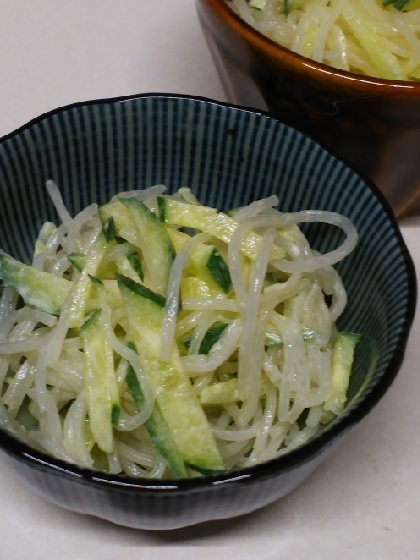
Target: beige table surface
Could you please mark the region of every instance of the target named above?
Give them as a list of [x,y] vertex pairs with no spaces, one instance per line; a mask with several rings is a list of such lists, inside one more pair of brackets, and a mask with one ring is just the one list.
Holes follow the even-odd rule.
[[[417,314],[404,363],[396,383],[373,413],[347,437],[340,451],[293,493],[281,501],[246,517],[168,533],[151,533],[122,528],[102,521],[68,512],[50,504],[31,493],[0,460],[0,560],[121,560],[174,558],[208,560],[286,559],[291,560],[420,560],[420,318]],[[225,99],[199,27],[193,0],[74,0],[67,2],[52,0],[0,0],[0,135],[8,133],[44,111],[76,101],[153,91],[185,93]],[[416,264],[420,266],[420,220],[403,225],[403,233]]]

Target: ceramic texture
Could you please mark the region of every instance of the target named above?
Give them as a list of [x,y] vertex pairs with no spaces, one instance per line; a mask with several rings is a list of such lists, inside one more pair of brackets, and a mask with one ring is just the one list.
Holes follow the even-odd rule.
[[347,162],[358,172],[374,181],[386,196],[397,216],[420,213],[420,161],[417,148],[420,141],[420,82],[392,82],[344,72],[302,57],[280,46],[257,32],[233,13],[224,0],[195,0],[204,34],[211,51],[229,102],[268,110],[281,120],[313,138],[342,160]]
[[[307,137],[266,115],[207,100],[168,95],[152,94],[142,96],[77,104],[42,116],[0,141],[0,204],[3,209],[0,247],[18,259],[29,261],[38,230],[44,221],[58,219],[45,189],[46,180],[52,178],[60,187],[66,205],[73,214],[92,202],[104,203],[118,191],[164,183],[171,192],[187,184],[202,202],[226,210],[275,193],[279,196],[281,210],[320,209],[339,212],[350,218],[359,230],[360,240],[354,252],[337,266],[348,292],[349,302],[338,328],[362,333],[363,338],[357,349],[345,413],[304,446],[268,463],[223,475],[182,480],[157,481],[116,476],[80,469],[29,448],[0,429],[0,446],[24,482],[41,495],[62,506],[128,526],[151,529],[170,529],[213,519],[231,517],[252,511],[284,495],[305,479],[335,446],[341,436],[364,417],[384,394],[397,374],[403,355],[416,304],[416,283],[414,267],[391,211],[380,192]],[[342,233],[331,226],[313,224],[304,228],[314,247],[323,252],[330,250],[342,242]]]

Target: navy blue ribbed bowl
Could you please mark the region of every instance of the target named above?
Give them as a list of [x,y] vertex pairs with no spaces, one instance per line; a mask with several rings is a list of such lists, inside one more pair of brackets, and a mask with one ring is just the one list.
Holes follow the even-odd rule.
[[[337,266],[348,292],[349,303],[339,322],[340,329],[363,333],[363,338],[357,349],[345,413],[310,442],[280,458],[247,470],[236,471],[226,475],[178,481],[156,481],[109,475],[77,468],[29,448],[0,429],[0,446],[3,450],[2,461],[11,461],[16,472],[32,489],[55,503],[79,512],[95,515],[126,526],[150,529],[170,529],[213,519],[228,518],[255,510],[286,494],[306,478],[326,456],[340,437],[369,413],[394,380],[402,360],[416,304],[416,282],[413,264],[391,211],[380,192],[311,140],[267,115],[208,100],[169,95],[149,94],[135,97],[81,103],[43,115],[0,141],[0,204],[3,209],[0,248],[28,263],[39,227],[47,220],[57,219],[45,188],[45,181],[52,178],[59,186],[69,211],[74,213],[93,202],[104,203],[118,191],[144,188],[163,182],[171,192],[188,185],[202,202],[226,210],[272,194],[278,194],[282,211],[320,209],[342,213],[354,222],[361,239],[354,252]],[[341,233],[335,228],[314,224],[305,228],[313,246],[324,253],[342,242]]]

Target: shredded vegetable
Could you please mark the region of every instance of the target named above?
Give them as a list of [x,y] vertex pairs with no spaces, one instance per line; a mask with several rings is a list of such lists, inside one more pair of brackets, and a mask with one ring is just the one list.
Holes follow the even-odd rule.
[[[186,477],[246,467],[275,458],[305,443],[344,409],[354,353],[359,335],[338,332],[334,324],[347,302],[345,288],[333,265],[353,251],[359,237],[351,221],[335,213],[312,211],[288,213],[278,212],[276,195],[225,214],[201,205],[186,188],[171,196],[164,195],[164,186],[121,193],[100,209],[94,203],[73,218],[66,208],[56,185],[50,180],[46,186],[63,224],[57,226],[49,221],[41,228],[30,267],[0,253],[0,274],[4,285],[0,303],[0,379],[3,385],[0,402],[0,426],[33,447],[83,467],[138,477]],[[343,229],[346,237],[342,245],[324,256],[313,251],[298,225],[302,222],[324,222]],[[159,287],[154,284],[154,272],[158,265]],[[274,10],[274,4],[268,0],[263,10]],[[195,452],[201,440],[205,449]]]
[[252,0],[229,0],[229,4],[236,13],[250,25],[279,44],[303,56],[338,69],[390,80],[420,80],[420,4],[418,0]]

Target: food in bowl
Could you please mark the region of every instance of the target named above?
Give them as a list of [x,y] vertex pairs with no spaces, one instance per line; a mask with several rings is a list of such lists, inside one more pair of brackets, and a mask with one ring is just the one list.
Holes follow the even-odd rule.
[[[280,499],[299,485],[339,448],[339,443],[352,428],[362,422],[391,386],[400,368],[415,310],[416,284],[414,266],[395,219],[380,193],[316,143],[269,116],[208,100],[166,94],[146,94],[128,98],[92,101],[58,109],[33,121],[0,141],[0,160],[3,172],[0,193],[4,209],[0,247],[15,258],[28,264],[32,262],[34,244],[43,222],[58,220],[44,183],[52,177],[57,183],[72,217],[94,202],[104,204],[120,191],[166,183],[170,195],[187,184],[203,204],[227,211],[276,194],[283,212],[297,212],[304,208],[315,208],[345,215],[356,227],[360,239],[354,250],[335,266],[346,287],[348,304],[336,324],[339,329],[363,334],[356,349],[344,411],[303,445],[277,458],[251,467],[215,475],[166,480],[100,472],[63,461],[10,435],[4,425],[7,414],[1,415],[0,446],[2,465],[36,493],[57,505],[124,525],[143,529],[166,530],[216,519],[225,519],[248,513]],[[312,247],[323,254],[341,245],[344,236],[338,227],[313,223],[300,225]],[[224,7],[238,24],[230,9]]]
[[228,3],[246,22],[271,39],[283,46],[303,56],[338,69],[390,80],[420,80],[420,2],[416,0],[242,0],[232,0]]
[[[346,305],[346,292],[334,266],[355,248],[359,235],[349,219],[334,212],[310,211],[287,213],[277,212],[278,197],[271,196],[225,214],[202,204],[185,188],[167,197],[161,184],[143,191],[121,192],[105,205],[92,204],[72,218],[65,207],[56,185],[50,180],[46,185],[63,224],[44,223],[38,236],[31,266],[0,254],[0,275],[5,285],[0,304],[0,366],[4,387],[0,407],[2,426],[23,441],[58,458],[87,468],[148,478],[182,478],[253,466],[300,447],[343,410],[358,334],[337,331],[335,323]],[[347,237],[340,247],[322,255],[312,250],[298,222],[323,222],[342,228]]]

